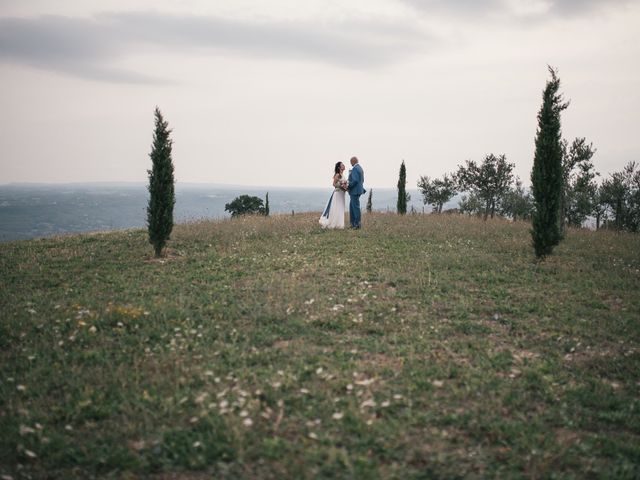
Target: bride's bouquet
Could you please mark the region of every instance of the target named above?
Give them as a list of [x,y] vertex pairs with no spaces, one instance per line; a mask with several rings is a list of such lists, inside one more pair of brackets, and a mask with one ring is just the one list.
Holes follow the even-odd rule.
[[344,191],[347,191],[348,189],[348,184],[347,180],[343,179],[339,181],[338,182],[336,186]]

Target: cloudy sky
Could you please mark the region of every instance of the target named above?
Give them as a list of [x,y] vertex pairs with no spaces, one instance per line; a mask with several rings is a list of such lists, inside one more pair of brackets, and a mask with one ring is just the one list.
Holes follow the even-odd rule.
[[411,187],[420,175],[439,176],[469,159],[480,160],[488,153],[505,154],[525,183],[529,183],[537,115],[550,64],[558,70],[565,98],[572,102],[562,119],[565,138],[586,137],[598,149],[594,162],[603,174],[621,169],[628,161],[640,161],[640,0],[218,0],[0,0],[0,183],[23,182],[146,181],[155,106],[159,106],[173,130],[176,181],[294,187],[318,187],[328,184],[334,163],[358,155],[365,170],[366,182],[371,187],[395,187],[400,161],[405,160]]

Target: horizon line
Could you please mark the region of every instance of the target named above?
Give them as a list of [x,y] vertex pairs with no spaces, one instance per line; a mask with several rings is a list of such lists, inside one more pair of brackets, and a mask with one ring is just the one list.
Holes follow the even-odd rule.
[[[0,187],[17,186],[60,186],[101,185],[114,185],[145,186],[149,183],[141,181],[80,181],[58,182],[24,181],[16,181],[12,182],[4,182],[0,183]],[[276,186],[254,185],[231,184],[208,182],[180,182],[176,181],[175,185],[197,186],[208,187],[226,188],[269,189],[285,190],[290,189],[307,190],[316,189],[314,190],[329,189],[329,187],[321,186]],[[370,186],[369,189],[395,190],[397,187],[382,187]]]

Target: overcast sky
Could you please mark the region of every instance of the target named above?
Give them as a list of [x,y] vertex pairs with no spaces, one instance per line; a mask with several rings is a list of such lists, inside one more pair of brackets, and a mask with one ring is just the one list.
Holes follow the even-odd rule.
[[158,105],[173,131],[176,181],[295,187],[328,186],[334,163],[359,156],[368,187],[395,187],[401,160],[406,160],[409,187],[414,187],[420,175],[440,176],[468,159],[480,160],[488,153],[505,154],[527,186],[530,182],[537,115],[550,64],[558,70],[565,98],[572,102],[562,117],[564,138],[586,137],[598,150],[593,162],[603,175],[622,168],[629,161],[640,161],[640,0],[220,0],[215,2],[204,0],[0,0],[0,183],[23,182],[147,181],[154,108]]

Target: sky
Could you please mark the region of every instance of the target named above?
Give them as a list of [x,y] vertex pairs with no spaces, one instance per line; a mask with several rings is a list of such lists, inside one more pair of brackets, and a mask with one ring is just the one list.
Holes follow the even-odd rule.
[[414,188],[420,176],[438,177],[469,160],[480,161],[489,154],[505,154],[526,186],[530,183],[538,112],[550,65],[557,70],[564,98],[572,103],[562,116],[563,138],[585,137],[598,150],[592,161],[604,177],[631,161],[640,161],[640,0],[217,0],[0,0],[0,184],[19,182],[146,182],[156,106],[161,110],[172,131],[176,183],[196,182],[254,186],[305,187],[330,186],[334,163],[357,155],[365,172],[365,186],[395,188],[401,161],[406,161],[408,186]]

